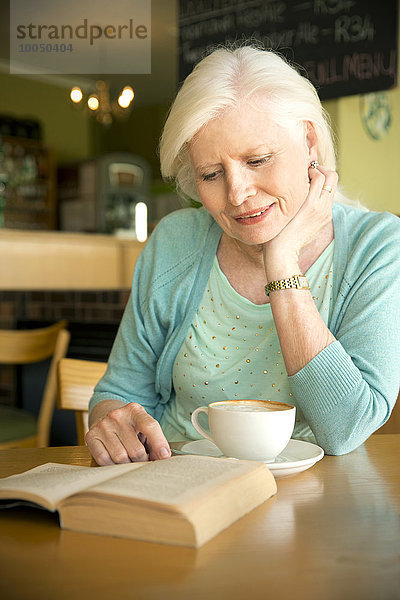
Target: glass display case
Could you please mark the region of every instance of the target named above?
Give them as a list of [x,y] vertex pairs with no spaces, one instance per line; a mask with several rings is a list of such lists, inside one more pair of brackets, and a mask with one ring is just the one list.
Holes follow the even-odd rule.
[[75,165],[63,165],[58,168],[58,194],[60,217],[60,229],[66,231],[109,233],[143,241],[147,239],[147,210],[150,198],[151,172],[149,164],[142,157],[129,153],[108,153],[95,159],[83,161]]

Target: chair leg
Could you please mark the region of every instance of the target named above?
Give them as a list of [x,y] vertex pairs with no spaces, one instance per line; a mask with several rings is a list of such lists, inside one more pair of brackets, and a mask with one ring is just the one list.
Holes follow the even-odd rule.
[[88,430],[87,421],[87,414],[77,411],[76,412],[76,424],[78,441],[78,445],[82,446],[85,445],[85,436]]

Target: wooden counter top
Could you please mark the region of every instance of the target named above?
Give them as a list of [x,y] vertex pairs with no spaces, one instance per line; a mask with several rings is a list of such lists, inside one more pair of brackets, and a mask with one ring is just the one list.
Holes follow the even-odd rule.
[[130,289],[134,265],[145,244],[132,240],[122,239],[109,235],[69,233],[65,232],[45,231],[36,232],[20,230],[0,229],[0,290],[85,290]]

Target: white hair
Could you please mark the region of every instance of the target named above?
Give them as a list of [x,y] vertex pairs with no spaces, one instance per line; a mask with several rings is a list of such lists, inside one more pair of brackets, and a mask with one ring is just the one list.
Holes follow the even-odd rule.
[[[329,169],[336,170],[336,160],[332,134],[327,113],[322,106],[314,86],[283,58],[273,50],[264,50],[247,45],[237,48],[218,48],[198,63],[181,87],[170,109],[160,141],[160,151],[161,173],[166,180],[175,180],[177,191],[183,198],[199,200],[188,150],[188,145],[198,131],[211,120],[219,116],[223,111],[234,108],[240,102],[249,100],[257,96],[265,97],[268,104],[269,116],[278,124],[289,129],[294,130],[300,127],[304,130],[304,125],[309,122],[313,125],[317,137],[318,161]],[[349,202],[339,191],[339,201]]]

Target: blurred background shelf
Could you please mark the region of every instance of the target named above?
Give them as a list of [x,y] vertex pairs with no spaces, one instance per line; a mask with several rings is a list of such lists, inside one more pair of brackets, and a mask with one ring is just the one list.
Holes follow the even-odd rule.
[[13,136],[1,135],[0,154],[0,203],[2,207],[2,225],[8,228],[13,228],[35,230],[55,230],[57,225],[56,187],[56,173],[53,153],[38,140]]

